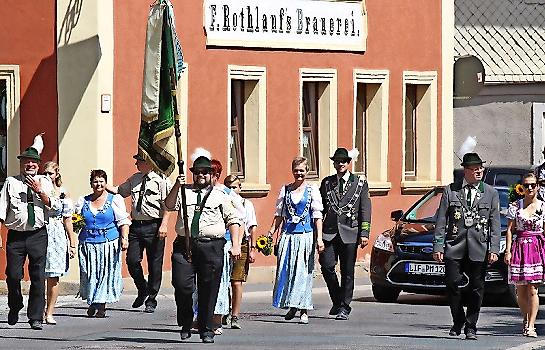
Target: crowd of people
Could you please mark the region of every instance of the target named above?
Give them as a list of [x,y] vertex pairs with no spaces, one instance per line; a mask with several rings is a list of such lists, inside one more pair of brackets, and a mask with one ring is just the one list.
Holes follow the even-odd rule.
[[[122,269],[122,252],[126,250],[126,264],[138,292],[132,306],[150,313],[155,311],[161,282],[165,243],[171,212],[177,212],[172,253],[172,281],[181,340],[191,338],[193,328],[197,329],[203,343],[213,343],[216,335],[222,334],[223,326],[241,330],[240,313],[244,283],[257,252],[257,219],[252,201],[241,197],[242,181],[237,175],[229,175],[221,182],[222,164],[203,149],[198,149],[192,157],[192,183],[187,186],[185,175],[180,175],[173,184],[163,175],[156,173],[141,153],[134,156],[137,172],[118,186],[108,184],[107,174],[102,170],[92,170],[90,176],[91,193],[72,201],[63,184],[58,164],[49,161],[40,169],[43,142],[38,135],[33,145],[20,154],[20,173],[7,178],[0,193],[0,221],[8,230],[6,245],[8,301],[8,325],[17,324],[24,303],[20,284],[27,255],[30,284],[27,315],[31,329],[40,330],[46,324],[55,325],[54,312],[59,280],[68,271],[69,259],[78,257],[80,272],[80,295],[88,304],[87,317],[102,318],[106,317],[106,305],[119,301],[123,290]],[[291,164],[293,180],[280,188],[268,237],[275,237],[277,262],[272,301],[273,306],[287,311],[284,317],[288,321],[299,315],[299,323],[307,325],[313,305],[312,296],[313,272],[318,258],[332,304],[329,314],[340,320],[349,320],[354,287],[354,270],[358,248],[368,245],[371,217],[371,203],[366,178],[349,172],[350,162],[359,155],[340,147],[331,158],[337,173],[323,179],[319,187],[307,181],[308,161],[303,157],[295,157]],[[445,266],[446,289],[453,321],[449,334],[457,337],[463,330],[467,339],[477,339],[477,323],[482,300],[486,265],[498,260],[500,235],[499,198],[496,190],[482,181],[484,161],[475,153],[467,153],[463,158],[464,180],[445,187],[437,214],[433,258]],[[539,196],[539,174],[529,173],[523,177],[524,197],[510,204],[507,214],[508,224],[505,260],[509,268],[509,282],[515,285],[522,318],[522,334],[529,337],[536,337],[535,322],[539,305],[537,286],[545,281],[544,201]],[[467,312],[464,311],[460,283],[465,273],[468,278]],[[146,281],[142,264],[145,250],[149,273]],[[130,215],[125,205],[124,197],[131,197]],[[80,217],[83,225],[76,225],[73,214]],[[336,270],[336,264],[340,264],[340,282]]]

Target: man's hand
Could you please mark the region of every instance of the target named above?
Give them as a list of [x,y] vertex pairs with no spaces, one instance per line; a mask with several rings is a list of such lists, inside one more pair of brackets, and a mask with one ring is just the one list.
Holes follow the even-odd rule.
[[444,254],[441,252],[434,252],[433,255],[433,259],[437,262],[441,263],[443,262],[443,258]]
[[178,174],[177,181],[179,185],[184,185],[186,182],[185,174],[180,174],[179,176]]
[[75,257],[76,255],[76,248],[71,246],[69,248],[69,258],[71,259]]
[[234,259],[237,260],[240,258],[241,253],[241,249],[240,245],[233,245],[233,246],[229,251],[229,252]]
[[366,237],[360,237],[358,241],[359,246],[363,249],[364,248],[368,245],[369,241],[370,240]]
[[121,237],[121,250],[124,251],[128,249],[129,243],[128,238],[124,237]]
[[322,239],[318,239],[320,240],[317,240],[317,249],[319,254],[323,252],[325,248],[325,247],[324,243]]
[[488,259],[488,263],[491,264],[497,261],[498,259],[498,255],[495,253],[489,253]]
[[158,235],[159,239],[163,240],[164,239],[167,237],[168,228],[167,225],[161,224],[158,231]]
[[41,193],[42,191],[40,182],[32,176],[30,175],[25,175],[25,183],[36,193]]
[[255,261],[255,249],[250,249],[248,260],[249,260],[249,263],[254,263]]

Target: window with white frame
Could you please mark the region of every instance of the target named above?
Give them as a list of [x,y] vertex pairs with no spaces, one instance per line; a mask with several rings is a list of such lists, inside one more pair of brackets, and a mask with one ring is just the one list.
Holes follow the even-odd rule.
[[420,189],[425,190],[438,184],[437,177],[437,168],[438,164],[437,155],[438,142],[437,135],[437,72],[433,71],[427,72],[411,72],[404,72],[403,79],[403,158],[403,178],[402,187],[406,189]]
[[372,70],[354,69],[354,110],[353,135],[354,147],[360,151],[360,155],[353,163],[353,169],[354,173],[366,175],[371,192],[380,192],[387,191],[392,187],[388,180],[388,108],[389,98],[388,94],[389,78],[389,72],[384,70]]
[[4,182],[8,174],[18,172],[18,163],[16,158],[19,153],[19,106],[20,100],[19,87],[20,89],[19,67],[14,65],[0,65],[0,183]]
[[264,67],[239,66],[229,65],[228,70],[228,81],[229,85],[228,100],[229,130],[228,141],[228,174],[235,174],[242,178],[242,193],[254,196],[266,195],[271,188],[266,183],[266,71]]
[[306,69],[300,69],[301,85],[301,97],[300,102],[301,108],[300,131],[300,154],[308,159],[309,170],[308,179],[319,179],[329,174],[334,170],[329,157],[333,153],[337,146],[337,72],[333,69]]

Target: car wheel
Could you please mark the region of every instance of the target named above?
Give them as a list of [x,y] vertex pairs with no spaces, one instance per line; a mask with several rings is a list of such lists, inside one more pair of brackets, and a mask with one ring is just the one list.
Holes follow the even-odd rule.
[[391,303],[396,302],[401,291],[400,289],[396,288],[377,285],[373,284],[372,287],[373,296],[377,301],[385,303]]

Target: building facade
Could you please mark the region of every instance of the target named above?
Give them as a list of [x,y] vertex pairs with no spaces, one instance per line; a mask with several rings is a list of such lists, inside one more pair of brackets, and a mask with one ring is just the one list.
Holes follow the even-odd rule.
[[[292,180],[290,165],[294,156],[303,155],[310,159],[310,180],[317,182],[334,171],[329,158],[337,147],[359,147],[361,154],[352,171],[366,175],[370,185],[373,208],[371,239],[391,226],[390,210],[407,208],[418,195],[436,185],[449,182],[452,177],[452,71],[454,15],[454,1],[403,0],[392,2],[377,0],[355,1],[325,1],[307,0],[270,2],[261,0],[188,1],[172,0],[176,17],[176,26],[183,50],[185,67],[178,88],[178,102],[182,120],[183,153],[186,157],[197,147],[205,147],[224,164],[224,175],[236,173],[243,177],[243,195],[253,199],[261,232],[265,232],[271,223],[276,197],[281,187]],[[59,160],[64,180],[73,197],[89,192],[88,176],[91,169],[105,169],[115,185],[135,171],[132,156],[137,148],[146,24],[150,1],[104,1],[88,2],[64,0],[39,2],[44,11],[30,11],[28,3],[10,0],[10,13],[0,10],[4,26],[17,34],[17,38],[2,30],[0,41],[5,45],[16,44],[17,51],[0,51],[0,75],[7,82],[6,135],[7,148],[4,165],[8,174],[18,173],[17,154],[38,132],[46,131],[44,158]],[[33,28],[34,38],[30,43],[20,20],[20,16],[36,16],[42,26]],[[274,257],[259,257],[256,266],[274,266]],[[271,34],[276,29],[274,40],[262,32],[266,26]],[[170,252],[173,231],[166,247]],[[362,260],[370,252],[367,248],[361,255]],[[165,259],[165,269],[169,269],[169,259]],[[32,91],[41,91],[32,99]]]

